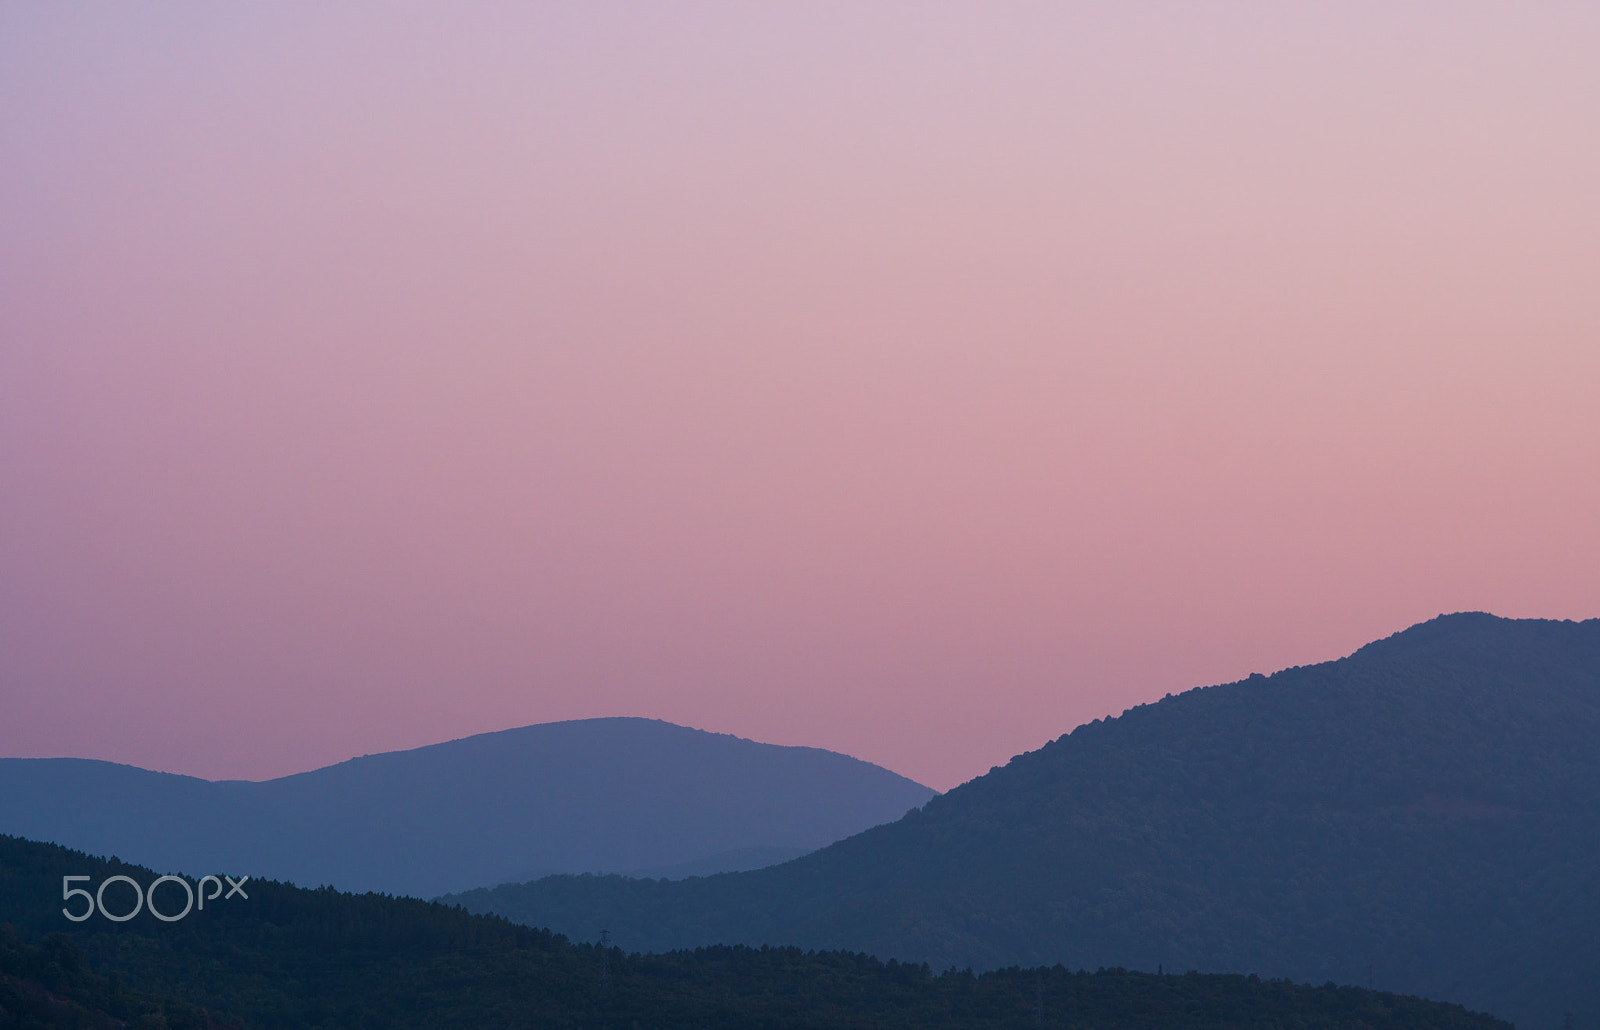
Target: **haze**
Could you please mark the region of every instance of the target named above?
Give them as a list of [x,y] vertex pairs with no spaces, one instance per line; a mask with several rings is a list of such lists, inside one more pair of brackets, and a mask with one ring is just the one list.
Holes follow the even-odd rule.
[[943,790],[1088,720],[1189,687],[1329,658],[1442,611],[1579,619],[1600,613],[1600,8],[1586,4],[806,4],[755,5],[7,4],[0,23],[0,755],[96,757],[214,778],[267,778],[374,752],[555,719],[629,714],[854,754]]

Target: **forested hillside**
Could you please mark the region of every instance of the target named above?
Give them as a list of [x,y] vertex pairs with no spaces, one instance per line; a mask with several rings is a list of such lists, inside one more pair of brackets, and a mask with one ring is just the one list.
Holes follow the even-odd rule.
[[[156,873],[47,845],[0,836],[0,922],[17,926],[0,933],[0,1027],[7,1026],[7,988],[36,995],[38,985],[83,999],[57,1004],[40,1026],[92,1026],[108,1010],[137,1015],[137,1026],[198,1029],[213,1020],[239,1021],[252,1030],[327,1028],[735,1028],[1020,1028],[1040,1026],[1123,1030],[1273,1026],[1359,1030],[1507,1030],[1504,1023],[1452,1006],[1347,987],[1298,985],[1238,975],[1157,975],[1120,970],[1008,969],[977,976],[839,952],[807,952],[794,948],[716,948],[662,955],[625,954],[620,948],[572,944],[550,933],[417,900],[248,882],[245,897],[216,898],[205,908],[164,923],[145,909],[121,924],[95,912],[78,924],[63,916],[62,876],[85,876],[91,890],[120,874],[147,888]],[[133,910],[133,887],[119,882],[104,904],[118,916]],[[181,909],[182,890],[169,881],[159,911],[171,918]],[[162,1010],[130,997],[133,990],[178,998]],[[75,914],[90,911],[76,896],[66,903]]]
[[130,1025],[151,1030],[218,1030],[225,1026],[205,1010],[170,997],[154,997],[130,989],[117,978],[102,975],[92,970],[73,937],[62,933],[48,933],[36,944],[25,943],[12,925],[0,921],[0,1030],[34,1030],[38,1028],[79,1028],[83,1030],[111,1030]]
[[1600,1025],[1600,654],[1600,621],[1554,622],[1463,614],[1439,618],[1363,648],[1345,659],[1180,694],[1082,727],[936,799],[900,820],[779,867],[673,883],[606,877],[559,877],[460,896],[466,906],[585,937],[607,927],[629,948],[658,949],[713,943],[787,942],[807,947],[858,949],[907,961],[992,968],[1023,964],[1248,971],[1305,981],[1367,984],[1468,1004],[1534,1028]]

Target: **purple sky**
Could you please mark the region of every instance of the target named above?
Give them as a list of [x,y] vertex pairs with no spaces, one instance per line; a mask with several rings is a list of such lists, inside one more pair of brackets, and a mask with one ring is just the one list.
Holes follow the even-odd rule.
[[762,740],[837,748],[944,789],[1089,720],[1184,688],[1334,657],[1443,610],[1576,619],[1600,614],[1600,10],[1591,3],[839,4],[637,5],[11,4],[0,9],[0,756],[91,756],[215,778],[277,776],[358,755],[557,718],[639,714]]

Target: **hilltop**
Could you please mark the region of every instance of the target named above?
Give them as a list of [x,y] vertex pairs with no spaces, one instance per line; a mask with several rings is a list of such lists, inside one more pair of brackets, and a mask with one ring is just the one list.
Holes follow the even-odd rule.
[[879,766],[818,748],[776,746],[647,719],[611,718],[541,724],[351,760],[330,767],[264,782],[212,781],[81,759],[0,759],[0,831],[172,870],[225,870],[295,882],[425,897],[549,873],[743,869],[792,857],[892,819],[927,801],[936,792]]

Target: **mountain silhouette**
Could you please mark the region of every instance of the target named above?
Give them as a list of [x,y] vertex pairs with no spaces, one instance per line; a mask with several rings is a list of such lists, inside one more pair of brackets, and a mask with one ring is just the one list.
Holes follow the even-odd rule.
[[1462,1003],[1533,1027],[1600,1026],[1600,621],[1509,620],[1471,613],[1443,616],[1362,648],[1344,659],[1182,693],[1085,726],[928,802],[904,817],[780,866],[676,882],[568,875],[446,899],[584,939],[605,926],[626,949],[773,943],[859,950],[940,968],[1051,964],[1253,972],[1308,982],[1331,980]]
[[232,871],[299,883],[423,896],[499,883],[526,872],[611,872],[682,867],[693,873],[754,867],[763,855],[778,862],[899,816],[931,798],[935,791],[869,763],[822,749],[775,746],[646,719],[612,718],[541,724],[348,761],[329,767],[265,782],[212,781],[81,759],[0,759],[0,831],[171,870]]
[[[1506,1023],[1456,1006],[1352,987],[1299,985],[1237,974],[1157,974],[1124,970],[1010,969],[982,974],[881,961],[862,954],[781,948],[715,948],[661,955],[630,954],[413,898],[359,895],[251,879],[246,894],[186,908],[180,898],[203,883],[165,884],[162,917],[145,904],[129,913],[139,887],[147,903],[157,892],[155,871],[0,834],[0,1027],[13,1030],[47,1027],[191,1030],[290,1030],[381,1027],[385,1030],[557,1030],[646,1027],[656,1030],[1020,1030],[1046,1026],[1063,1030],[1226,1030],[1248,1026],[1323,1030],[1512,1030]],[[63,874],[87,886],[115,884],[109,906],[61,896]],[[85,913],[81,922],[67,919],[63,900]]]

